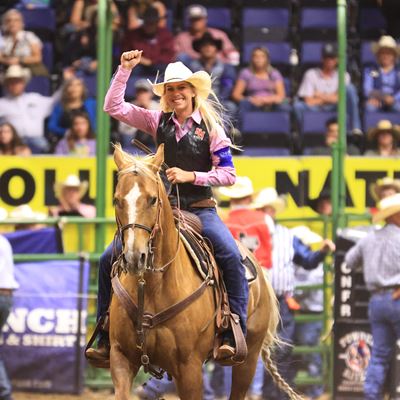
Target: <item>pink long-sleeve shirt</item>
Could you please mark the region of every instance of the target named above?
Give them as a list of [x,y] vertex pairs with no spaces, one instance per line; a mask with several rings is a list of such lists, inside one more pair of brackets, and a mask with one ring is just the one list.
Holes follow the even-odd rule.
[[[114,76],[105,98],[104,107],[104,111],[114,118],[134,127],[155,137],[156,135],[162,111],[148,110],[124,101],[124,96],[126,88],[126,83],[129,78],[131,71],[118,66],[117,71]],[[234,184],[236,179],[236,172],[232,161],[232,157],[230,149],[231,141],[226,135],[222,127],[219,124],[216,129],[212,130],[209,134],[210,138],[210,150],[213,168],[207,172],[194,171],[195,175],[195,179],[194,184],[201,186],[226,186]],[[181,126],[177,120],[173,117],[173,121],[175,125],[176,139],[178,141],[191,130],[194,122],[198,124],[201,122],[201,113],[197,110]]]

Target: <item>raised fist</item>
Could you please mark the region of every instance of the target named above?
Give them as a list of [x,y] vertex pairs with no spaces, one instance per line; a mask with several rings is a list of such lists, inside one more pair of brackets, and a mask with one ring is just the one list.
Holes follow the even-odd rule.
[[121,56],[120,63],[121,61],[121,66],[125,69],[132,70],[136,65],[140,63],[141,60],[142,50],[131,50],[133,51],[124,52]]

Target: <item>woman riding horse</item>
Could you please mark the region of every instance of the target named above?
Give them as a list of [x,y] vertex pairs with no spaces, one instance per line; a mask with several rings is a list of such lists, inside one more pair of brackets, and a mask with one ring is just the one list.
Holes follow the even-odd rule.
[[[227,289],[231,311],[239,316],[241,329],[246,334],[247,305],[248,301],[248,285],[241,262],[241,256],[231,233],[218,216],[212,196],[211,186],[226,186],[235,183],[236,174],[230,149],[232,143],[225,133],[218,100],[211,88],[211,77],[205,70],[193,73],[181,62],[170,63],[166,68],[164,82],[152,84],[154,93],[160,97],[161,111],[147,110],[124,101],[126,85],[132,70],[141,60],[142,51],[135,50],[122,53],[119,68],[114,76],[105,99],[104,110],[114,118],[153,136],[158,145],[164,143],[164,158],[167,165],[166,176],[170,184],[179,184],[179,201],[181,209],[188,210],[199,217],[203,226],[203,234],[212,244],[217,263],[223,272],[223,278]],[[111,288],[110,275],[113,257],[111,244],[100,259],[98,301],[98,319],[106,313],[109,306]],[[86,354],[89,359],[104,360],[109,359],[109,340],[106,332],[101,332],[97,349],[88,349]],[[223,343],[218,351],[216,359],[224,360],[233,357],[235,353],[233,333],[229,331],[225,334]],[[174,186],[171,194],[177,194]]]

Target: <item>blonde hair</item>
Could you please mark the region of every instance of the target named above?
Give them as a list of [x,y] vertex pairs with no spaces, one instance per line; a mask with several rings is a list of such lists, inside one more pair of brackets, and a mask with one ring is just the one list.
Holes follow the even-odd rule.
[[7,18],[11,15],[15,14],[16,15],[21,19],[22,27],[23,30],[24,26],[24,20],[23,15],[19,10],[15,9],[10,9],[4,13],[1,19],[1,23],[3,31],[7,34],[8,32],[6,29],[7,22]]

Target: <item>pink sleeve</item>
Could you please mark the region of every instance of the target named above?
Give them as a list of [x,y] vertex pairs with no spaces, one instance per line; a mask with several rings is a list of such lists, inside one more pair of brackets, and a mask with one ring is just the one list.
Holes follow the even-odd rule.
[[161,111],[149,110],[139,107],[125,101],[124,98],[126,87],[126,83],[129,78],[131,71],[130,71],[119,66],[113,77],[109,88],[106,95],[103,110],[116,119],[138,129],[155,137],[161,115]]
[[229,186],[234,184],[236,180],[236,172],[233,164],[231,150],[230,151],[231,141],[226,135],[222,127],[218,125],[217,128],[210,133],[210,151],[212,159],[213,168],[208,172],[199,172],[195,171],[195,179],[194,184],[201,186]]

